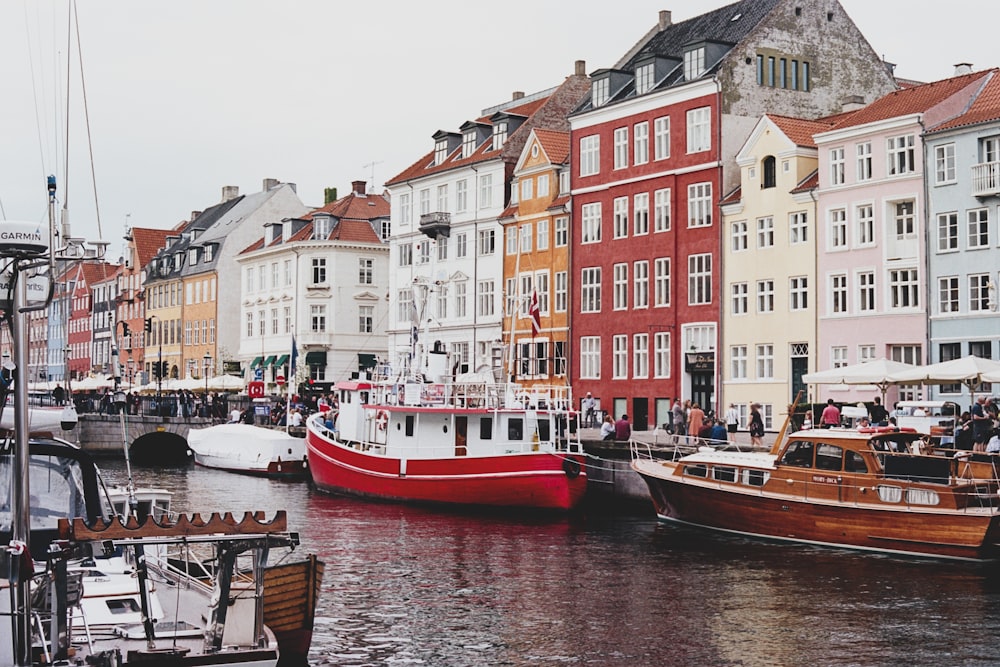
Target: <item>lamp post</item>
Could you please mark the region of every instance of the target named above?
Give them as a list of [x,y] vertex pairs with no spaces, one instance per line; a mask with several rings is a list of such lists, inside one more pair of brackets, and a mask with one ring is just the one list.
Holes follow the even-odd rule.
[[203,396],[202,403],[205,409],[205,416],[209,418],[208,405],[208,388],[209,372],[211,368],[212,357],[207,350],[203,358],[204,363],[204,367],[205,391]]

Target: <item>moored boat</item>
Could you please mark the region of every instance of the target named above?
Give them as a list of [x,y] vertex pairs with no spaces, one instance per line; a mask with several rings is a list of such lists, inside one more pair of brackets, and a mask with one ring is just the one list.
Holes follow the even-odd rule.
[[658,519],[756,537],[912,555],[977,560],[1000,557],[1000,511],[997,498],[998,484],[992,464],[957,457],[924,453],[922,434],[909,430],[875,428],[862,431],[842,429],[811,430],[794,433],[769,451],[744,452],[703,447],[683,457],[662,458],[650,448],[634,444],[632,467],[648,485]]
[[287,431],[237,423],[227,423],[200,429],[190,429],[188,436],[188,443],[197,465],[238,473],[276,478],[303,478],[307,476],[305,439],[289,435]]
[[569,511],[583,499],[587,479],[584,454],[574,422],[569,387],[532,387],[529,391],[511,383],[494,383],[492,374],[461,377],[435,382],[382,378],[347,381],[336,384],[340,411],[332,428],[321,413],[306,420],[309,467],[313,482],[320,490],[389,500],[460,506],[506,507]]

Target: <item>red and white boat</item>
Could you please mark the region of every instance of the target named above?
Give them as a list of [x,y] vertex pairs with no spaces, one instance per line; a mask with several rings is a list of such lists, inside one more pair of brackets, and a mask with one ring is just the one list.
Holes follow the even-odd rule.
[[[587,485],[585,458],[576,427],[569,387],[522,388],[513,383],[497,383],[492,374],[468,374],[454,378],[430,374],[438,382],[418,379],[362,379],[338,383],[339,414],[332,429],[321,413],[307,419],[307,449],[309,469],[314,483],[322,491],[401,501],[453,505],[569,510],[582,501]],[[445,352],[433,351],[428,367],[448,368]]]

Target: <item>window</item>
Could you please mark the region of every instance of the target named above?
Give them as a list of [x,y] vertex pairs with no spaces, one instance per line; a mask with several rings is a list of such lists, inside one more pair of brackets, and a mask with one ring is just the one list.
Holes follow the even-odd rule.
[[540,251],[549,249],[549,219],[543,219],[538,221],[537,226],[537,249]]
[[418,253],[417,262],[419,264],[427,264],[430,262],[431,254],[431,247],[434,242],[429,239],[425,239],[416,244]]
[[688,227],[695,227],[710,226],[712,223],[712,185],[710,182],[692,184],[688,186]]
[[533,179],[524,176],[520,181],[520,186],[521,190],[520,197],[521,202],[532,199],[534,197],[533,188]]
[[468,181],[464,179],[456,182],[456,212],[464,212],[467,210],[468,200]]
[[609,84],[610,82],[608,77],[604,77],[599,79],[595,79],[592,83],[592,103],[595,108],[603,105],[609,100]]
[[596,336],[585,336],[580,339],[581,360],[580,377],[584,379],[600,379],[601,351],[601,344],[600,337]]
[[842,314],[847,312],[847,278],[846,274],[838,274],[830,276],[831,294],[831,312],[837,314]]
[[629,140],[627,127],[615,129],[613,134],[614,146],[614,169],[624,169],[628,167],[628,146]]
[[373,284],[373,268],[374,260],[371,258],[359,258],[359,284],[369,285]]
[[876,345],[858,345],[858,363],[864,363],[876,359]]
[[599,173],[600,151],[600,139],[599,135],[592,135],[580,138],[580,177],[594,175]]
[[601,267],[591,267],[582,269],[581,274],[581,312],[600,312],[601,308]]
[[912,173],[914,170],[914,159],[915,155],[914,138],[913,134],[887,138],[887,151],[888,175],[898,175]]
[[955,313],[959,312],[959,278],[955,276],[940,277],[938,281],[939,305],[939,312],[943,314],[946,313]]
[[463,280],[454,283],[455,291],[455,317],[462,318],[466,317],[467,313],[467,282]]
[[649,133],[648,122],[642,122],[634,125],[634,138],[633,155],[634,164],[638,165],[647,163],[649,160]]
[[774,377],[774,347],[770,344],[758,344],[756,347],[756,377],[759,379],[770,379]]
[[623,310],[628,308],[628,263],[618,263],[613,266],[613,310]]
[[634,195],[633,204],[633,231],[634,235],[645,235],[649,233],[649,197],[648,192]]
[[831,362],[832,368],[841,368],[847,366],[847,356],[848,348],[845,346],[836,346],[831,348]]
[[958,216],[956,212],[950,212],[937,215],[938,247],[938,253],[950,252],[958,250],[959,241],[958,238]]
[[419,211],[422,216],[430,212],[430,189],[423,189],[419,191]]
[[516,290],[516,278],[511,277],[506,279],[505,300],[505,314],[508,315],[514,313],[515,308]]
[[684,52],[684,76],[686,81],[690,81],[699,77],[705,72],[705,46],[691,48]]
[[555,247],[564,247],[568,245],[568,217],[561,217],[555,219],[555,239],[554,243]]
[[867,181],[872,179],[872,149],[871,142],[864,142],[856,145],[856,173],[858,181]]
[[311,329],[312,332],[326,332],[326,305],[319,304],[321,305],[310,305]]
[[774,284],[773,280],[762,280],[756,282],[757,310],[758,313],[768,313],[774,311]]
[[413,293],[411,288],[405,288],[397,291],[397,321],[401,324],[409,324],[415,327],[416,312],[413,306]]
[[448,298],[447,289],[444,285],[438,288],[436,296],[436,310],[438,319],[442,320],[448,318]]
[[874,232],[874,223],[873,206],[869,204],[861,205],[856,208],[857,238],[858,245],[863,246],[873,245],[875,243]]
[[918,278],[917,269],[893,269],[889,271],[890,308],[896,309],[907,308],[915,308],[919,306]]
[[374,311],[374,306],[366,305],[361,305],[359,308],[359,333],[373,333]]
[[537,197],[545,197],[549,195],[549,174],[542,174],[537,177]]
[[808,217],[806,211],[797,212],[791,213],[789,217],[789,240],[791,244],[807,243],[808,239]]
[[653,371],[656,378],[665,378],[670,376],[670,336],[669,332],[658,332],[654,334],[654,360],[653,358],[654,367]]
[[437,186],[436,195],[436,199],[437,205],[436,210],[439,212],[445,212],[449,211],[448,198],[448,184]]
[[688,305],[695,305],[711,304],[712,299],[712,278],[711,274],[712,268],[712,260],[711,255],[706,253],[688,256]]
[[985,208],[981,208],[968,211],[968,249],[976,249],[988,247],[989,243],[989,211]]
[[399,266],[404,267],[411,266],[413,262],[412,244],[407,243],[399,245]]
[[895,222],[897,240],[902,240],[906,238],[915,238],[916,234],[915,226],[914,205],[913,200],[895,203],[895,214],[894,218]]
[[756,76],[758,85],[764,85],[765,81],[764,56],[760,54],[756,54]]
[[654,228],[655,232],[665,232],[670,230],[671,226],[671,189],[661,189],[654,192]]
[[448,259],[448,243],[449,237],[441,236],[435,240],[437,247],[437,260],[444,261]]
[[601,214],[601,202],[594,202],[596,203],[584,204],[581,208],[581,227],[582,243],[597,243],[601,241],[601,229],[602,225]]
[[670,257],[658,258],[654,260],[655,302],[656,307],[670,307]]
[[645,260],[634,262],[633,269],[634,273],[633,280],[633,308],[648,308],[649,304],[649,262]]
[[439,165],[443,163],[447,156],[448,150],[447,140],[440,140],[435,142],[434,157],[434,164]]
[[731,224],[731,248],[733,252],[740,252],[748,249],[748,226],[747,221],[738,221]]
[[739,282],[731,284],[731,311],[733,315],[744,315],[748,313],[748,283],[744,282]]
[[762,188],[767,189],[776,187],[776,159],[772,156],[766,156],[762,161]]
[[565,271],[555,272],[555,308],[556,312],[566,312],[568,305],[568,273]]
[[326,258],[312,258],[312,284],[322,284],[326,283]]
[[[283,309],[283,333],[290,333],[292,329],[292,310],[290,306],[285,306]],[[211,320],[210,323],[213,334],[213,342],[214,340],[214,320]]]
[[409,224],[411,216],[411,197],[409,193],[400,194],[399,206],[400,210],[400,223],[404,225]]
[[495,124],[493,129],[491,150],[500,150],[507,139],[508,131],[508,123],[505,121],[500,121]]
[[776,60],[774,56],[769,56],[767,59],[767,85],[770,87],[774,87],[776,82]]
[[531,223],[527,223],[520,226],[520,251],[523,253],[527,253],[532,251],[533,236],[533,226]]
[[625,335],[614,335],[612,339],[613,348],[612,352],[613,356],[613,362],[612,375],[613,379],[626,379],[628,376],[628,337]]
[[808,310],[808,278],[804,276],[790,278],[789,288],[790,290],[790,310],[795,311]]
[[687,153],[693,153],[711,150],[711,111],[709,107],[703,107],[701,108],[689,110],[686,115],[687,121]]
[[894,361],[898,361],[914,365],[919,365],[923,363],[922,354],[922,347],[919,345],[891,345],[889,351],[889,358]]
[[670,157],[670,118],[666,116],[654,119],[654,160],[662,160]]
[[988,274],[975,274],[969,276],[969,300],[971,312],[984,312],[989,311],[990,302],[989,293],[990,278]]
[[858,289],[858,296],[859,300],[858,307],[861,312],[870,313],[875,312],[875,272],[867,271],[857,273]]
[[835,209],[830,212],[830,245],[832,249],[846,249],[847,245],[847,234],[846,209]]
[[479,205],[480,209],[488,208],[492,207],[493,191],[493,183],[492,174],[484,174],[479,177],[480,198]]
[[935,147],[935,185],[956,182],[955,143],[949,143]]
[[730,347],[730,366],[731,378],[735,380],[743,379],[747,379],[747,345],[738,345]]
[[635,71],[635,82],[636,94],[643,94],[651,90],[654,84],[654,63],[649,63],[637,67]]
[[757,247],[760,248],[774,247],[774,226],[773,217],[768,217],[757,219]]
[[628,236],[628,197],[618,197],[613,200],[614,212],[613,224],[614,228],[614,238],[623,238]]
[[478,233],[478,252],[479,256],[485,256],[494,254],[495,248],[495,230],[489,229],[491,230],[480,230]]
[[477,312],[479,316],[492,316],[495,312],[495,286],[493,280],[480,280],[477,285]]
[[[476,146],[476,131],[470,131],[463,134],[462,149],[462,158],[468,158],[474,153]],[[438,210],[444,210],[443,208]]]
[[648,378],[649,374],[649,361],[648,334],[635,334],[633,337],[633,378]]
[[831,149],[829,154],[830,162],[830,179],[831,185],[842,185],[845,181],[845,156],[843,147],[839,147]]
[[535,283],[535,290],[538,296],[538,300],[539,310],[542,315],[547,315],[550,313],[549,304],[549,273],[546,269],[536,273],[534,277]]

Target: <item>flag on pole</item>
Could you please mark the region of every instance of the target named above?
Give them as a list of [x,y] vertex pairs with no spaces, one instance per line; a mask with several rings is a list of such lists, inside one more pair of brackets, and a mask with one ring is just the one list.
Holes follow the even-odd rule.
[[540,331],[540,310],[537,289],[532,294],[529,310],[529,314],[531,319],[532,329],[532,335],[537,336]]
[[291,353],[289,371],[289,382],[291,385],[291,378],[295,376],[296,368],[297,356],[298,356],[296,343],[295,338],[293,333],[292,340]]

